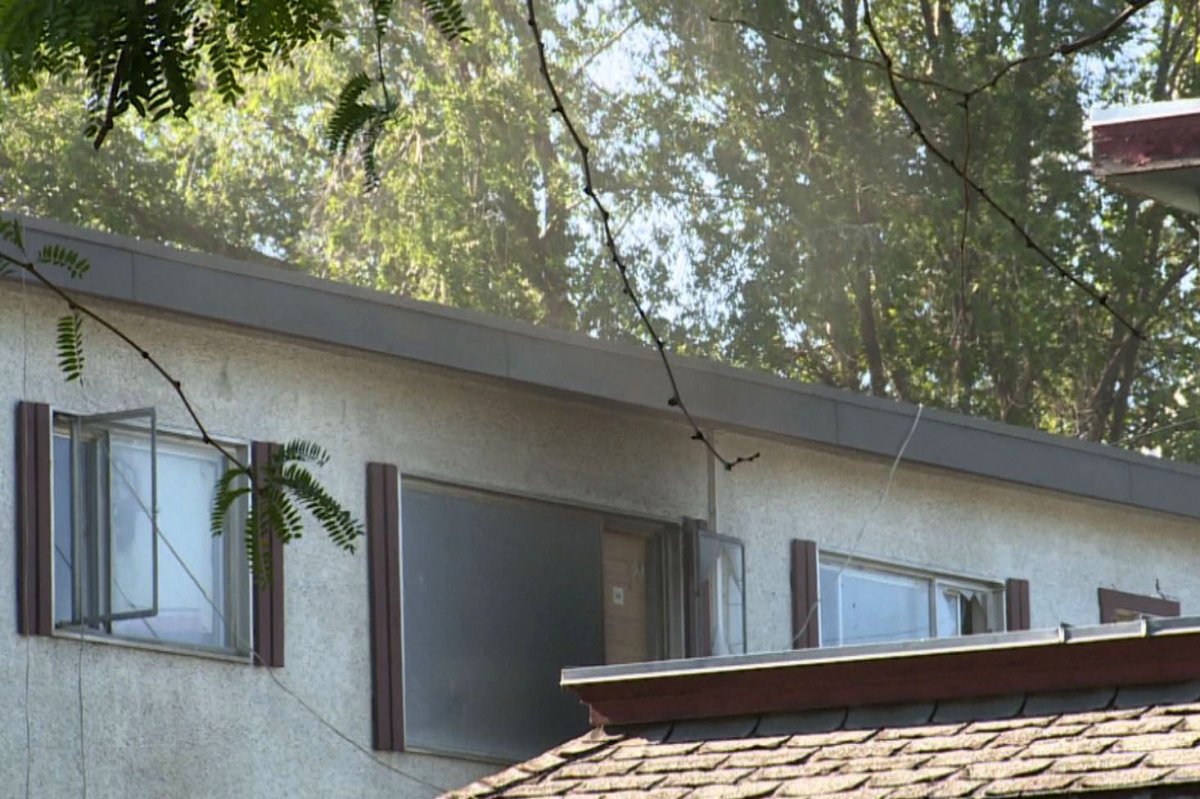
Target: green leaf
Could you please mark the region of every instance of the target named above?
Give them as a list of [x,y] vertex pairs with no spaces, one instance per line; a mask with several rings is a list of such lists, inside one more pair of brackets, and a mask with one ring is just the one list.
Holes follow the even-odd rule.
[[19,219],[13,218],[11,219],[0,219],[0,237],[17,247],[23,254],[25,251],[23,236],[23,228]]
[[58,364],[65,377],[66,381],[71,382],[81,379],[85,360],[82,347],[82,316],[76,312],[60,318],[57,323],[57,342]]
[[454,41],[460,39],[465,42],[469,42],[468,34],[472,29],[467,23],[465,14],[461,0],[422,0],[422,5],[441,35],[448,41]]
[[247,559],[259,584],[270,584],[270,563],[262,556],[273,536],[285,544],[302,536],[304,525],[303,510],[312,515],[334,544],[342,549],[353,552],[358,538],[363,535],[362,525],[332,495],[303,464],[326,465],[329,454],[319,445],[306,439],[294,439],[280,446],[255,477],[253,488],[248,485],[250,472],[240,467],[231,468],[222,475],[216,487],[210,522],[212,533],[217,536],[225,529],[230,508],[243,496],[252,495],[253,502],[246,519],[245,540]]
[[378,105],[360,100],[375,82],[362,71],[350,78],[340,92],[325,131],[325,142],[329,151],[343,158],[353,143],[364,168],[366,188],[368,192],[378,187],[381,179],[375,154],[377,144],[387,125],[394,119],[395,109],[385,104]]
[[214,537],[222,534],[226,530],[229,510],[240,497],[250,494],[251,490],[249,484],[240,482],[245,478],[249,477],[248,470],[237,466],[232,466],[225,471],[219,479],[214,496],[210,520],[210,531]]
[[38,253],[37,260],[42,263],[66,269],[71,278],[78,279],[84,275],[90,268],[89,261],[70,248],[56,244],[51,244],[43,247]]

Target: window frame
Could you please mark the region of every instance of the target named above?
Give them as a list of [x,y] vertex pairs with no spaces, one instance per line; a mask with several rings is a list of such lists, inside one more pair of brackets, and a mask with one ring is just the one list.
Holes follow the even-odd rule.
[[1121,623],[1123,621],[1135,621],[1130,619],[1122,620],[1117,617],[1121,611],[1136,613],[1139,619],[1148,617],[1161,618],[1173,618],[1181,615],[1181,602],[1167,598],[1136,594],[1108,588],[1100,587],[1098,591],[1098,598],[1101,624]]
[[[248,494],[231,512],[223,538],[221,563],[226,577],[222,578],[225,600],[221,613],[231,646],[210,646],[182,641],[173,641],[112,631],[113,618],[105,623],[109,630],[99,630],[74,623],[62,623],[57,618],[57,585],[61,575],[55,557],[50,567],[52,637],[112,645],[131,649],[192,656],[245,664],[254,663],[253,617],[254,603],[253,576],[245,560],[242,540],[245,516],[253,499]],[[87,414],[50,406],[50,445],[48,474],[50,501],[50,537],[54,538],[56,531],[55,439],[64,433],[74,449],[75,445],[72,428],[76,421],[117,422],[138,413],[155,413],[153,408],[98,414]],[[195,431],[176,426],[159,424],[155,415],[152,432],[131,427],[136,432],[152,435],[156,446],[164,440],[200,450],[212,450]],[[248,459],[251,449],[251,441],[239,437],[213,434],[212,440]],[[152,473],[156,495],[162,492],[157,459]],[[159,537],[156,532],[154,551],[156,581],[163,579],[157,566]],[[70,502],[74,510],[79,501],[72,486]],[[223,458],[226,467],[231,465],[228,458]]]
[[710,630],[705,628],[704,622],[709,619],[709,610],[705,605],[706,597],[702,596],[700,590],[703,580],[702,565],[702,550],[706,540],[718,546],[717,559],[725,547],[736,547],[739,551],[739,574],[736,582],[740,583],[741,598],[740,623],[742,651],[738,653],[732,652],[728,655],[744,654],[749,651],[748,630],[748,612],[746,566],[746,545],[744,540],[735,536],[708,530],[707,520],[684,517],[680,526],[683,548],[681,560],[682,572],[682,600],[684,604],[685,658],[719,657],[713,654],[714,644],[710,637]]
[[[825,600],[821,586],[821,573],[824,568],[836,568],[840,574],[858,567],[861,571],[887,574],[928,582],[928,599],[927,603],[930,639],[966,637],[972,635],[996,633],[1007,629],[1007,587],[1004,581],[959,574],[907,564],[848,555],[818,547],[816,572],[818,609],[814,612],[820,617]],[[938,600],[941,589],[945,588],[987,593],[987,629],[974,633],[940,636],[938,629]],[[886,642],[864,642],[852,644],[828,644],[826,624],[820,619],[818,647],[823,648],[880,644]],[[839,620],[842,612],[839,606]],[[924,640],[919,638],[903,640]]]

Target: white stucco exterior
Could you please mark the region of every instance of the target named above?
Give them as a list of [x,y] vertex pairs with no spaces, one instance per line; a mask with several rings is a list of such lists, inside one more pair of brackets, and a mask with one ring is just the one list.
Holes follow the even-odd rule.
[[[96,300],[92,304],[147,345],[177,375],[214,434],[241,440],[313,439],[328,447],[332,459],[319,475],[333,493],[362,515],[366,462],[391,462],[407,474],[663,519],[709,515],[709,473],[706,455],[681,423],[665,416],[387,357]],[[1200,611],[1195,565],[1200,558],[1200,523],[1190,519],[907,463],[900,465],[887,502],[859,533],[886,482],[887,459],[812,444],[717,430],[718,445],[728,453],[763,452],[756,463],[715,475],[718,529],[745,541],[749,650],[788,649],[792,629],[788,547],[792,538],[811,539],[831,550],[995,581],[1017,576],[1030,580],[1033,627],[1098,622],[1098,586],[1148,594],[1157,589],[1181,601],[1184,614]],[[436,791],[378,765],[322,725],[260,669],[240,663],[59,638],[20,637],[15,631],[14,458],[0,459],[0,689],[0,795],[23,796],[28,773],[33,797],[78,796],[81,788],[81,737],[89,796],[430,796]],[[365,552],[342,554],[315,529],[287,548],[287,664],[276,676],[337,729],[369,749],[371,737],[371,677]],[[7,411],[0,429],[0,452],[14,452],[14,407],[22,399],[49,403],[59,410],[94,413],[154,405],[164,426],[188,429],[188,419],[171,389],[135,354],[93,325],[85,326],[86,371],[82,384],[64,384],[55,364],[54,323],[63,306],[42,290],[0,281],[0,403]],[[376,753],[379,760],[444,789],[455,788],[494,770],[497,766],[415,754]]]

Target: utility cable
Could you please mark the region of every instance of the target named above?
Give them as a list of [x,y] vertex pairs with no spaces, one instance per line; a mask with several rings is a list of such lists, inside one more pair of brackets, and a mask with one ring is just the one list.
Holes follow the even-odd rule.
[[[32,741],[30,705],[30,684],[32,636],[26,636],[25,657],[24,698],[24,708],[26,741],[25,798],[29,799],[31,795]],[[22,400],[28,396],[28,305],[26,286],[26,274],[22,271],[21,276],[22,336]],[[22,462],[28,463],[28,435],[22,433]],[[25,492],[24,482],[20,491]],[[26,498],[22,496],[22,501],[25,502]]]
[[381,767],[440,794],[445,793],[446,789],[390,764],[351,737],[326,718],[302,697],[280,680],[272,667],[267,665],[249,643],[239,633],[237,627],[231,625],[227,617],[210,596],[189,566],[155,520],[150,517],[149,510],[137,492],[126,480],[126,484],[143,513],[150,519],[157,539],[162,541],[190,579],[205,601],[222,622],[226,630],[230,632],[239,648],[244,647],[259,664],[263,666],[263,670],[275,685],[331,732],[369,758]]
[[[897,469],[919,425],[923,412],[923,404],[918,404],[910,427],[890,466],[884,488],[874,504],[863,517],[846,559],[842,564],[836,576],[839,579],[854,562],[860,544],[870,522],[889,497]],[[802,626],[794,635],[792,641],[793,648],[803,639],[823,600],[818,590],[818,599],[811,606]]]

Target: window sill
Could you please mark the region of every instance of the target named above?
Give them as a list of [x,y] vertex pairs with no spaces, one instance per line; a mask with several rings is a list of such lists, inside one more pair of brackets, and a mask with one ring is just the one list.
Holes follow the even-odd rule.
[[68,641],[107,645],[121,648],[227,662],[243,665],[253,665],[253,658],[252,654],[243,654],[227,650],[208,649],[176,643],[157,643],[145,640],[86,632],[82,633],[66,628],[56,627],[51,637]]

